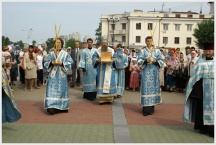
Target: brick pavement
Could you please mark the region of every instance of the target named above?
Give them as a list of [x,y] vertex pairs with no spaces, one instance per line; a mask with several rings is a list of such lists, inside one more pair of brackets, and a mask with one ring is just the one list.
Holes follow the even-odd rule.
[[[162,92],[163,103],[155,107],[155,113],[156,114],[144,117],[141,112],[141,106],[139,106],[139,92],[125,91],[125,95],[112,104],[99,105],[97,102],[90,102],[82,98],[82,94],[81,87],[69,88],[70,101],[71,100],[69,113],[58,114],[51,116],[47,114],[43,105],[45,90],[45,85],[40,89],[35,89],[32,93],[28,90],[24,92],[21,86],[19,85],[14,87],[14,95],[17,101],[18,106],[22,115],[21,119],[15,123],[6,123],[2,125],[2,142],[5,143],[78,143],[112,143],[117,142],[116,137],[120,136],[118,133],[122,134],[125,127],[128,128],[128,132],[130,137],[127,142],[136,143],[209,143],[213,143],[214,139],[209,137],[206,135],[202,135],[193,129],[193,124],[188,124],[181,121],[182,112],[183,110],[184,94],[180,93],[174,93]],[[126,126],[121,130],[114,131],[122,125],[114,124],[115,120],[124,120],[125,117],[126,122]],[[118,142],[124,142],[124,138],[119,137]],[[118,116],[116,113],[121,112],[123,113]],[[122,103],[122,105],[115,105],[118,103]]]

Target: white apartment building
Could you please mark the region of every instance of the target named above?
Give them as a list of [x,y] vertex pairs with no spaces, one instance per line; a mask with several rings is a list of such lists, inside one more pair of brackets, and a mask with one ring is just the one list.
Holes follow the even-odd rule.
[[86,34],[83,38],[83,42],[87,42],[88,37],[89,38],[93,38],[91,36],[87,35]]
[[62,35],[58,36],[62,39],[63,39],[63,40],[65,44],[67,40],[68,42],[68,35]]
[[73,38],[78,41],[81,41],[81,34],[78,32],[74,32],[71,34],[69,34],[69,39]]
[[193,34],[193,29],[196,28],[198,23],[205,19],[214,18],[214,14],[200,14],[189,11],[187,12],[144,12],[141,10],[134,10],[133,12],[120,14],[108,15],[102,15],[101,19],[102,25],[102,36],[108,36],[108,41],[110,46],[114,45],[121,44],[127,48],[137,48],[145,46],[145,38],[148,36],[153,36],[154,44],[156,47],[175,48],[179,47],[181,49],[187,46],[192,46],[196,47],[195,42],[195,37],[191,34]]

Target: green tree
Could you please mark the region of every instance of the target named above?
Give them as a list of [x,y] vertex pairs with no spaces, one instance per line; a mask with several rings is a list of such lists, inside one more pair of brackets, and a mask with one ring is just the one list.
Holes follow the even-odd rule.
[[[73,38],[69,39],[67,42],[66,40],[65,47],[66,48],[68,47],[75,48],[75,44],[76,40]],[[79,42],[79,41],[78,40],[78,42]]]
[[207,19],[209,20],[204,20],[200,23],[198,23],[197,28],[194,29],[193,37],[194,36],[196,38],[195,43],[200,49],[203,49],[203,43],[206,42],[213,42],[214,40],[214,21],[211,19]]
[[22,40],[18,41],[17,40],[16,44],[19,45],[20,48],[24,48],[24,42],[23,44]]
[[48,49],[46,49],[48,53],[50,49],[54,47],[54,38],[48,38],[46,42],[47,48]]
[[2,36],[2,46],[4,46],[12,44],[12,43],[8,37]]
[[99,26],[95,31],[96,31],[95,35],[97,36],[96,39],[96,44],[100,44],[101,42],[101,31],[102,23],[100,21]]
[[35,47],[36,42],[34,39],[32,42],[33,47],[34,45]]

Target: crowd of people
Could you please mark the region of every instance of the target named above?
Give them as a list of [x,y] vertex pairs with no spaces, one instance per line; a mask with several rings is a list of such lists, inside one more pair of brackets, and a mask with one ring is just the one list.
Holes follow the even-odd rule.
[[[21,50],[16,50],[16,44],[13,48],[10,46],[4,46],[2,55],[9,69],[7,69],[7,74],[9,78],[11,87],[13,92],[14,81],[17,81],[18,73],[20,80],[21,84],[25,84],[23,89],[25,92],[28,85],[31,92],[32,91],[32,87],[36,89],[40,89],[41,85],[46,85],[48,75],[47,68],[44,67],[44,62],[47,56],[46,45],[44,42],[39,48],[32,45],[26,46]],[[161,48],[160,51],[164,61],[164,66],[160,70],[160,84],[162,91],[177,92],[185,92],[187,84],[193,69],[194,65],[199,58],[203,56],[202,50],[197,50],[193,47],[186,46],[185,50],[181,51],[180,48],[176,48],[167,49]],[[127,90],[131,89],[131,91],[140,90],[141,74],[141,70],[137,63],[138,59],[139,59],[142,48],[136,49],[138,50],[132,49],[130,54],[129,49],[122,49],[124,54],[128,57],[128,64],[125,68],[125,89]],[[82,81],[83,75],[82,69],[78,67],[83,50],[86,48],[87,44],[86,42],[82,42],[82,48],[79,48],[79,42],[75,43],[76,48],[72,50],[70,46],[65,50],[70,54],[72,58],[75,62],[72,66],[72,70],[67,71],[68,81],[71,87],[74,87],[75,85],[80,86]],[[75,50],[77,49],[79,57],[75,57]],[[114,46],[114,51],[117,51],[117,49]],[[93,45],[95,50],[97,47]],[[50,52],[53,50],[51,48]]]
[[[32,45],[23,48],[23,51],[16,50],[16,44],[13,48],[10,46],[4,46],[2,56],[2,67],[7,77],[11,91],[13,91],[14,81],[17,81],[18,74],[20,74],[20,81],[24,85],[23,89],[25,92],[28,88],[32,92],[33,88],[40,89],[41,85],[46,85],[45,107],[48,113],[53,115],[54,114],[62,112],[68,112],[69,106],[69,102],[68,87],[82,86],[83,98],[92,101],[98,98],[100,104],[106,102],[114,102],[114,99],[118,97],[122,97],[125,89],[135,91],[140,91],[141,98],[139,103],[143,107],[142,112],[144,116],[150,115],[154,113],[154,105],[162,103],[161,95],[161,91],[178,92],[182,93],[186,91],[186,94],[190,101],[190,92],[186,89],[190,88],[192,90],[197,80],[191,84],[191,79],[193,79],[196,74],[197,65],[205,59],[208,51],[202,54],[201,50],[197,50],[193,47],[186,46],[184,51],[179,48],[163,49],[165,48],[156,49],[152,44],[152,37],[145,37],[146,47],[132,50],[124,49],[121,44],[119,44],[113,48],[110,48],[106,39],[103,39],[100,46],[94,46],[93,41],[90,37],[87,42],[83,42],[81,49],[79,41],[75,43],[75,48],[68,47],[67,49],[63,48],[64,44],[63,40],[59,37],[55,42],[54,47],[47,54],[45,42],[39,48]],[[195,128],[200,130],[200,132],[204,133],[208,132],[206,128],[203,129],[203,123],[199,123],[198,128],[195,123]],[[205,118],[208,125],[212,125],[212,116],[208,114],[209,116]],[[191,121],[188,116],[184,116],[184,121]],[[204,76],[203,81],[205,83],[205,78],[209,78]],[[207,51],[210,48],[206,46]],[[186,87],[189,83],[190,87]],[[212,127],[211,129],[211,136],[212,134]],[[193,98],[191,102],[194,102]],[[200,120],[199,116],[197,120]]]

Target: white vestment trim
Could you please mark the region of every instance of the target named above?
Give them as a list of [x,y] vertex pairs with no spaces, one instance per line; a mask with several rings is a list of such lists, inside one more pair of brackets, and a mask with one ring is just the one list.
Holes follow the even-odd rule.
[[109,93],[110,87],[110,83],[112,70],[111,67],[111,63],[107,63],[106,66],[105,75],[103,89],[103,93]]
[[64,101],[69,101],[69,99],[67,98],[53,98],[47,97],[46,100],[51,100]]
[[145,95],[141,95],[141,97],[152,97],[157,96],[161,96],[161,92],[160,94],[155,94]]

